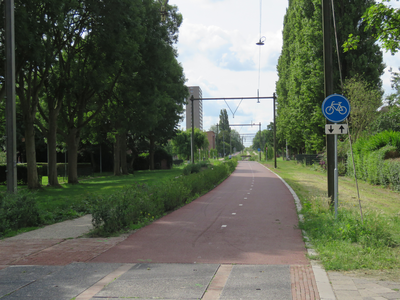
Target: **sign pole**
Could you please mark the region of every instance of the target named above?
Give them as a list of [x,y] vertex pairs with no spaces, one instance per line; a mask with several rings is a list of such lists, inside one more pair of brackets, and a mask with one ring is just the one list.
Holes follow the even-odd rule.
[[334,150],[335,160],[334,165],[335,163],[334,176],[334,203],[335,215],[335,219],[337,219],[338,209],[338,164],[337,145],[337,134],[335,134],[333,135],[334,139]]
[[338,94],[334,94],[327,97],[324,101],[322,105],[322,112],[325,117],[328,121],[332,122],[334,124],[327,124],[325,127],[325,132],[329,138],[329,136],[333,137],[333,154],[334,158],[333,187],[333,193],[332,198],[328,193],[328,197],[334,202],[329,204],[334,205],[335,213],[335,219],[337,218],[338,210],[338,168],[337,145],[337,134],[346,134],[348,130],[348,125],[344,124],[336,124],[343,121],[347,118],[349,114],[351,109],[349,101],[343,96]]
[[191,163],[194,164],[194,100],[193,100],[194,98],[192,94],[190,101],[191,99],[191,126],[192,124],[191,133]]

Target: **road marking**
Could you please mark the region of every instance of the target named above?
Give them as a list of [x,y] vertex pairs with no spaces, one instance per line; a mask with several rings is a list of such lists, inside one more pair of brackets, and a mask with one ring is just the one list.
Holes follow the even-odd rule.
[[243,204],[239,204],[239,206],[243,206]]
[[245,197],[244,200],[247,200],[247,197]]
[[232,215],[236,215],[236,213],[232,213]]
[[225,228],[227,227],[227,225],[223,225],[220,227]]

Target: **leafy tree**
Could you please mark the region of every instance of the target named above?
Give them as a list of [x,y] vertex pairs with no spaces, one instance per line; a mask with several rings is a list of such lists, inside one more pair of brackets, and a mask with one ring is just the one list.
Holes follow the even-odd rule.
[[357,76],[346,81],[344,88],[344,94],[350,102],[351,108],[351,112],[349,118],[352,133],[355,139],[359,137],[364,130],[368,129],[369,125],[373,122],[376,117],[377,113],[377,109],[382,105],[381,95],[381,91],[376,89],[370,84],[364,80]]
[[400,132],[400,107],[396,105],[385,107],[382,109],[376,114],[378,114],[371,126],[371,129],[372,133],[379,133],[383,131],[395,131]]
[[[279,79],[277,83],[277,137],[279,142],[283,143],[287,140],[288,144],[299,152],[313,152],[321,150],[324,145],[324,126],[325,120],[321,111],[321,104],[324,98],[323,50],[322,37],[322,29],[321,2],[317,0],[291,0],[284,21],[282,52],[277,65]],[[368,0],[359,0],[353,1],[341,0],[335,2],[335,8],[338,38],[340,46],[347,37],[348,32],[360,32],[363,45],[359,52],[350,54],[340,54],[340,62],[342,66],[343,78],[349,78],[361,73],[367,81],[378,89],[381,85],[380,76],[383,72],[382,55],[373,38],[359,26],[363,11],[374,1]],[[335,92],[342,93],[338,70],[334,74]],[[334,65],[338,65],[337,59],[335,55]]]
[[[16,58],[16,91],[24,122],[25,136],[26,157],[28,165],[28,187],[32,189],[39,187],[36,164],[35,129],[34,124],[36,120],[36,116],[38,104],[43,92],[44,85],[48,78],[51,67],[56,61],[58,50],[69,41],[68,28],[71,25],[68,16],[70,9],[68,0],[44,1],[21,1],[15,1],[15,22]],[[63,31],[62,39],[53,39],[55,32]],[[78,17],[75,21],[79,24]],[[4,46],[3,40],[0,47]],[[73,25],[71,30],[76,29]],[[3,9],[4,2],[1,3]]]
[[229,125],[229,118],[226,109],[221,109],[220,113],[218,126],[216,136],[216,147],[218,151],[218,153],[221,153],[223,157],[224,156],[230,153],[230,135],[231,129]]
[[[172,140],[172,143],[174,148],[174,152],[181,156],[186,160],[189,160],[191,155],[191,129],[187,129],[186,131],[178,131],[176,135]],[[206,133],[201,131],[197,128],[194,128],[194,147],[195,145],[194,153],[196,153],[198,149],[206,149],[208,146],[208,141]]]
[[[391,7],[390,5],[385,5],[391,0],[383,0],[378,3],[372,3],[364,13],[362,17],[362,23],[364,30],[372,32],[372,36],[380,42],[385,50],[389,51],[393,54],[397,52],[400,48],[400,32],[398,29],[400,26],[400,9]],[[361,43],[361,38],[359,34],[349,33],[348,40],[343,45],[345,51],[354,50],[358,50]]]
[[59,131],[68,145],[68,160],[69,164],[68,183],[77,183],[77,156],[80,139],[80,132],[101,110],[106,103],[111,100],[113,91],[123,71],[124,62],[135,58],[137,45],[134,41],[141,36],[137,34],[138,26],[140,29],[140,1],[123,0],[116,3],[112,0],[102,1],[100,6],[97,1],[92,2],[87,0],[84,12],[90,15],[89,22],[74,42],[74,47],[66,49],[64,54],[66,67],[64,76],[71,82],[64,98],[64,104],[60,114],[62,121]]
[[268,128],[261,131],[262,132],[258,131],[253,139],[252,149],[256,150],[259,148],[265,150],[265,147],[273,147],[273,122],[272,122],[266,127]]

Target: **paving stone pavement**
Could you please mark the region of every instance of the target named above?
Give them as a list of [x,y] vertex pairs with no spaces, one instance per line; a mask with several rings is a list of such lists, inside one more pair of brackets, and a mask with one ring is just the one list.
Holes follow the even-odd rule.
[[387,299],[389,300],[400,299],[400,278],[398,282],[384,281],[354,277],[345,275],[338,272],[327,272],[331,284],[336,296],[337,300],[383,300]]

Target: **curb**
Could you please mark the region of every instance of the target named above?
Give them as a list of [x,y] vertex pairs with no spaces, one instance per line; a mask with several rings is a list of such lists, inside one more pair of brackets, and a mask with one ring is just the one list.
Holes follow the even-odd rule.
[[[311,263],[320,297],[321,300],[337,300],[333,290],[326,272],[320,264],[316,261],[311,261]],[[273,171],[264,165],[259,163],[264,167],[276,175],[285,185],[291,193],[295,201],[296,207],[300,221],[303,221],[304,219],[303,215],[300,213],[302,206],[300,200],[295,192],[285,181],[285,180]],[[306,240],[306,243],[308,255],[313,256],[317,255],[317,252],[313,249],[308,237],[305,231],[302,231],[303,235]]]

